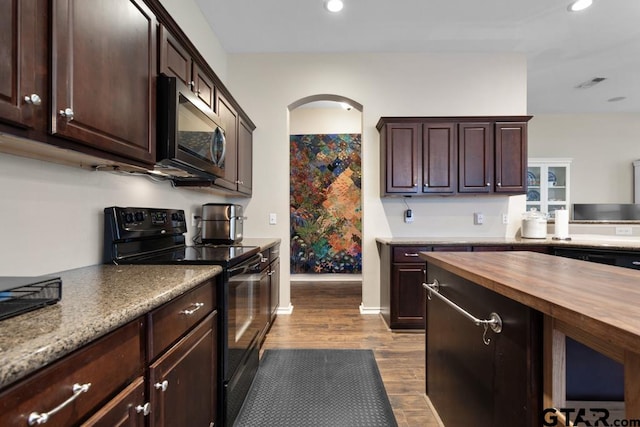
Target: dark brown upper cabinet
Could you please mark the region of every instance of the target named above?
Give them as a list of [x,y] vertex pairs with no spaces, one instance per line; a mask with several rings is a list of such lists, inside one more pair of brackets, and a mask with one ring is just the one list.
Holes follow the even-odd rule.
[[224,167],[224,177],[216,180],[214,184],[230,190],[237,190],[238,181],[237,172],[238,148],[238,114],[232,105],[222,94],[218,94],[217,99],[217,111],[222,121],[222,125],[225,132],[226,143]]
[[522,193],[526,192],[527,161],[527,122],[496,122],[495,127],[495,177],[496,185],[494,190],[499,193],[503,192],[508,193]]
[[459,123],[459,180],[458,191],[461,193],[491,193],[493,177],[493,127],[491,123]]
[[531,116],[492,116],[488,117],[382,117],[376,126],[380,132],[381,150],[381,196],[416,196],[470,194],[517,194],[526,192],[527,123]]
[[237,171],[237,188],[238,192],[247,195],[252,195],[252,164],[253,142],[253,128],[251,124],[240,115],[238,131],[238,148]]
[[381,161],[383,169],[381,176],[383,193],[391,195],[396,194],[418,194],[419,158],[418,145],[421,138],[420,131],[420,123],[398,123],[388,122],[379,128],[381,141]]
[[457,130],[455,124],[451,123],[423,123],[423,131],[422,144],[419,145],[422,151],[422,192],[426,194],[454,194],[456,187],[456,174]]
[[252,162],[253,140],[253,131],[254,127],[252,123],[241,116],[234,107],[232,103],[222,94],[217,94],[217,110],[222,122],[225,131],[226,143],[226,150],[224,166],[224,177],[215,180],[215,185],[226,190],[230,190],[240,196],[250,196],[252,193]]
[[38,0],[0,0],[0,120],[24,128],[46,128],[46,111],[48,104],[48,91],[45,81],[45,75],[47,63],[46,42],[46,24],[48,16],[46,10],[38,10]]
[[79,0],[52,0],[52,94],[51,133],[74,140],[92,148],[148,164],[155,164],[155,118],[156,114],[155,77],[157,73],[157,51],[156,32],[157,24],[155,16],[142,0],[118,0],[95,2]]
[[170,76],[174,76],[193,91],[201,101],[205,103],[212,111],[216,112],[215,97],[215,89],[212,77],[205,72],[192,57],[188,50],[163,26],[160,26],[160,72]]

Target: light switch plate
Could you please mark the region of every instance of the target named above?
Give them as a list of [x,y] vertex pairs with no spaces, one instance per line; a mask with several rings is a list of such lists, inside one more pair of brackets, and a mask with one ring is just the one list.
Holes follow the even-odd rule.
[[277,214],[275,213],[270,213],[269,216],[269,224],[272,225],[276,225],[277,223]]
[[484,221],[484,217],[483,213],[479,212],[476,212],[472,215],[474,215],[474,224],[477,225],[482,225]]

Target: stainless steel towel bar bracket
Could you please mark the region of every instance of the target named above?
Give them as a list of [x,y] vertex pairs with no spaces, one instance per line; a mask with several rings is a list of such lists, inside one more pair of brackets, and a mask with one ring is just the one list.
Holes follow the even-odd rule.
[[474,316],[458,305],[444,296],[439,291],[440,285],[437,279],[434,279],[433,283],[423,283],[423,287],[428,290],[427,296],[430,301],[434,295],[473,322],[477,326],[482,326],[484,331],[482,339],[485,345],[489,345],[491,341],[491,338],[487,336],[489,328],[495,333],[498,334],[502,332],[502,327],[503,323],[500,315],[494,312],[490,313],[490,319],[480,319]]

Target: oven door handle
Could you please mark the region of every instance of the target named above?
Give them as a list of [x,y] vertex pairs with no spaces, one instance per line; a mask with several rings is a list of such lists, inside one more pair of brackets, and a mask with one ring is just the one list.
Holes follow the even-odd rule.
[[247,260],[243,262],[239,265],[229,269],[228,270],[229,277],[237,275],[242,274],[249,271],[258,269],[261,263],[262,258],[262,254],[258,253]]

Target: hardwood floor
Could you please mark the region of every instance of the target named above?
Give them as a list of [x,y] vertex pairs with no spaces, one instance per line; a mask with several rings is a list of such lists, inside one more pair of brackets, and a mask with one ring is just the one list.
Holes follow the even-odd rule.
[[429,408],[425,394],[425,337],[423,332],[390,332],[379,315],[360,315],[359,310],[361,299],[361,284],[357,282],[292,282],[291,287],[291,301],[294,308],[292,315],[279,315],[273,325],[264,342],[263,349],[288,348],[333,348],[372,349],[374,354],[399,427],[433,427],[441,425]]

